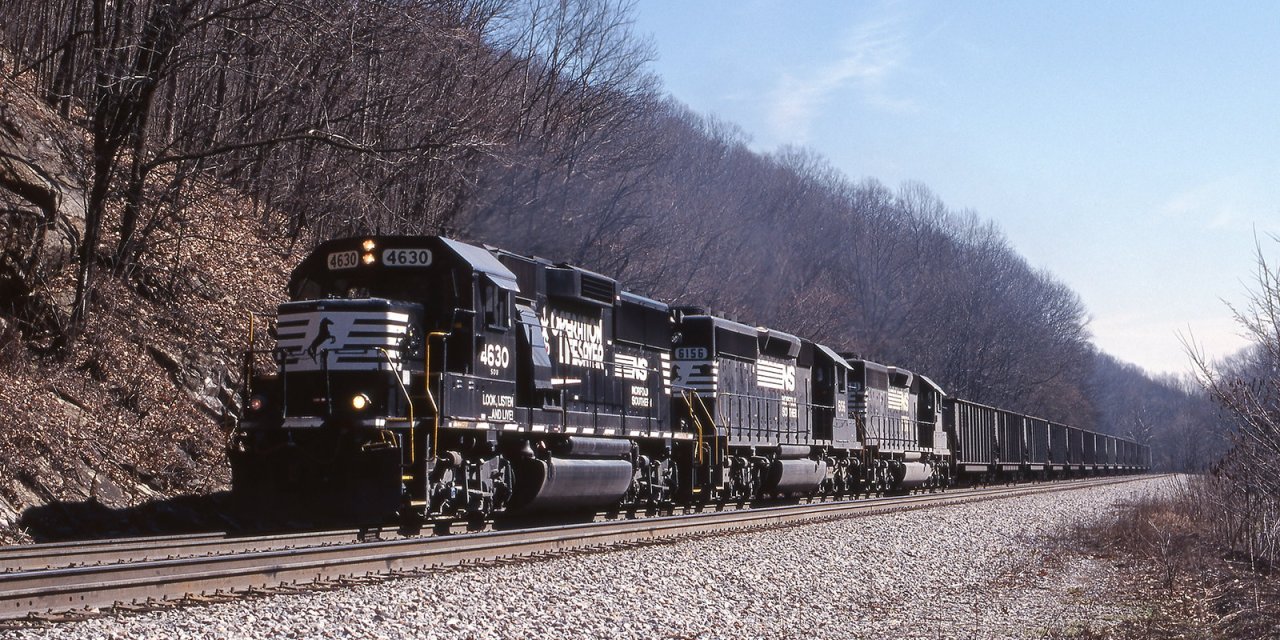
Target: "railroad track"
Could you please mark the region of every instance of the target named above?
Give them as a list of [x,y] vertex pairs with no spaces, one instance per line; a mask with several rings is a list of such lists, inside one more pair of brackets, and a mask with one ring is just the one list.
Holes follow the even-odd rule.
[[979,489],[753,508],[634,519],[609,520],[547,528],[492,531],[471,534],[361,541],[356,530],[235,539],[213,534],[0,548],[0,565],[10,570],[0,575],[0,620],[30,619],[117,607],[143,607],[159,602],[207,598],[370,576],[390,576],[431,568],[630,543],[641,543],[692,535],[743,530],[1074,489],[1146,479],[1148,475]]
[[158,536],[79,542],[68,542],[0,547],[0,575],[18,572],[173,559],[319,546],[359,542],[364,540],[362,530],[348,529],[318,532],[303,532],[247,537],[238,537],[219,532],[166,536]]

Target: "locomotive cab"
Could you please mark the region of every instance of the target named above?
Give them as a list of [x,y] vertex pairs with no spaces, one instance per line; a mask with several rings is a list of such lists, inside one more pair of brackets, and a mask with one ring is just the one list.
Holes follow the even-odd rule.
[[[276,343],[269,353],[275,366],[268,375],[248,379],[244,413],[230,447],[234,487],[282,493],[289,499],[308,494],[374,518],[392,514],[406,502],[427,503],[441,409],[482,422],[514,423],[516,330],[513,320],[513,292],[518,291],[514,275],[485,250],[440,237],[373,237],[324,243],[295,269],[289,288],[291,300],[280,305],[275,329]],[[483,437],[467,444],[475,450],[493,446]]]

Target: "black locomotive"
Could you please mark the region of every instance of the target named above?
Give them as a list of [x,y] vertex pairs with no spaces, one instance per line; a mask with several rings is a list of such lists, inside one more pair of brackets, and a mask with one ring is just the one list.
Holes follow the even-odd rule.
[[323,243],[295,269],[289,285],[290,301],[280,305],[271,349],[248,348],[242,416],[228,446],[235,494],[267,505],[319,498],[325,508],[377,518],[397,513],[410,518],[485,518],[495,513],[588,510],[660,510],[680,505],[737,502],[787,495],[838,495],[947,486],[966,479],[1135,472],[1150,466],[1146,445],[953,398],[922,374],[838,354],[829,347],[777,330],[750,326],[692,308],[679,308],[624,291],[614,279],[574,266],[437,237],[381,236]]

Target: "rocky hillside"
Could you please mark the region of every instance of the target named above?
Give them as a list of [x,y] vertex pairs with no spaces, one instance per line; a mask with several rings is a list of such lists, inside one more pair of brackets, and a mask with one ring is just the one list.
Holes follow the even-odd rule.
[[3,252],[0,263],[0,541],[26,540],[31,514],[80,513],[84,506],[114,509],[139,505],[160,498],[216,490],[228,482],[223,446],[250,312],[270,311],[276,303],[290,265],[287,250],[253,232],[261,226],[249,207],[208,187],[184,207],[179,224],[158,231],[156,249],[128,273],[103,278],[84,337],[68,357],[54,358],[49,336],[66,319],[74,293],[73,251],[83,227],[84,163],[89,156],[83,132],[56,116],[23,85],[0,75],[0,229]]

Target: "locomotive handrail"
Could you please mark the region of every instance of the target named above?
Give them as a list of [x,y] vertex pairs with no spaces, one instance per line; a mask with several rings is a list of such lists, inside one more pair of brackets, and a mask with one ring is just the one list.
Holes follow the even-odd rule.
[[413,401],[405,386],[401,375],[402,371],[397,371],[386,349],[381,347],[376,347],[376,351],[381,354],[386,361],[390,369],[398,375],[394,376],[398,386],[408,406],[408,418],[411,436],[411,448],[413,440],[412,434],[414,425],[416,424]]
[[[696,460],[698,464],[702,464],[702,451],[703,429],[700,421],[695,412],[691,411],[691,415],[694,425],[697,430],[697,438],[695,452]],[[681,389],[681,393],[684,398],[686,403],[692,411],[693,405],[691,398],[691,393],[689,389]]]
[[[256,348],[256,331],[255,320],[256,316],[261,315],[265,317],[273,317],[272,314],[260,313],[249,310],[247,313],[248,317],[247,348],[244,355],[242,374],[242,383],[244,390],[244,396],[246,399],[252,395],[253,387],[253,364],[252,359],[255,353],[260,353]],[[268,352],[263,349],[263,353]]]
[[244,393],[245,403],[252,396],[252,355],[254,351],[255,343],[254,313],[249,311],[248,335],[247,346],[244,359],[244,364],[242,373],[244,389]]
[[[427,398],[431,404],[433,412],[433,433],[426,452],[426,457],[429,461],[438,445],[440,421],[440,408],[431,391],[431,370],[430,366],[431,356],[431,337],[441,337],[442,347],[447,347],[446,340],[449,332],[437,331],[427,333],[424,360],[424,388]],[[417,425],[410,424],[410,438],[411,442],[410,459],[411,464],[415,463],[414,452],[414,435]],[[443,380],[443,367],[440,379]]]
[[322,348],[318,351],[323,355],[321,362],[321,369],[325,385],[326,419],[332,420],[334,413],[334,406],[332,388],[332,382],[330,374],[329,363],[331,350]]
[[[719,464],[719,437],[718,428],[714,417],[703,401],[701,396],[689,389],[684,389],[683,392],[696,399],[698,406],[702,408],[703,412],[710,422],[711,426],[715,431],[712,441],[713,448],[712,459],[712,464]],[[702,430],[700,421],[697,418],[696,414],[692,414],[699,429],[698,456],[701,463],[701,452]],[[692,408],[693,404],[686,399]]]
[[[722,464],[723,460],[719,450],[720,436],[716,416],[713,416],[702,397],[696,393],[694,395],[699,405],[710,422],[713,430],[712,453],[712,462],[715,464]],[[717,403],[717,412],[721,412],[722,408],[721,403]],[[725,423],[722,413],[720,423]]]
[[273,359],[280,353],[279,364],[280,392],[281,419],[284,420],[288,418],[289,412],[289,391],[288,358],[284,356],[283,352],[278,345],[272,352]]

